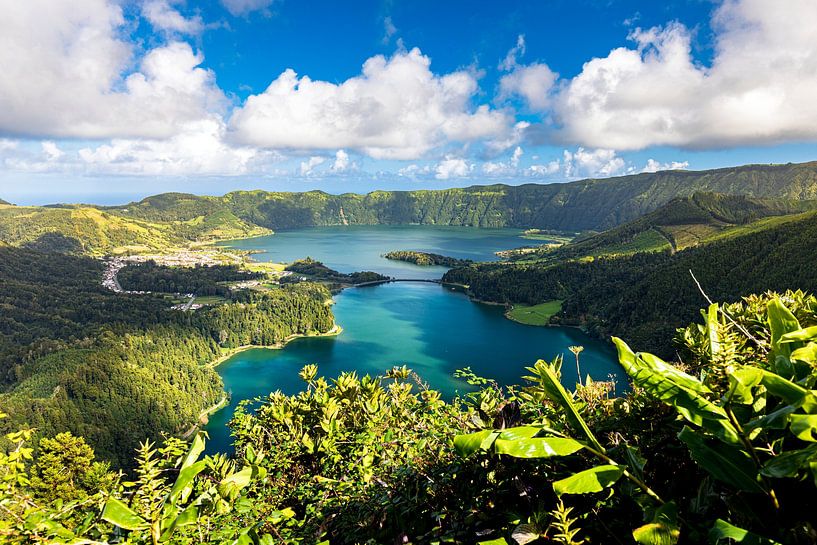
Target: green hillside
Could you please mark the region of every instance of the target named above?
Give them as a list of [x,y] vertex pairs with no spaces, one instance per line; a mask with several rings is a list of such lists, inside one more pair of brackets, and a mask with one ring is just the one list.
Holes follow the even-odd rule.
[[[329,291],[309,283],[261,293],[241,291],[231,292],[227,304],[194,312],[170,311],[171,302],[159,296],[116,294],[100,286],[103,264],[91,258],[49,254],[10,247],[0,247],[0,411],[12,416],[0,422],[0,434],[24,425],[35,427],[40,434],[47,435],[67,431],[84,436],[103,458],[125,465],[131,460],[133,451],[143,439],[160,440],[162,432],[181,434],[196,421],[201,411],[217,402],[222,396],[222,380],[208,364],[222,356],[225,350],[248,344],[273,345],[294,334],[328,331],[335,324],[330,307],[325,304]],[[156,290],[159,285],[139,286]]]
[[676,328],[694,319],[699,308],[707,303],[689,274],[692,270],[711,299],[732,302],[747,293],[761,293],[767,290],[800,289],[813,292],[817,290],[817,269],[811,264],[817,251],[817,211],[800,214],[768,218],[742,226],[733,226],[703,240],[701,244],[673,253],[669,250],[585,259],[515,263],[485,263],[450,270],[443,280],[466,285],[473,296],[481,300],[531,305],[553,300],[563,300],[561,312],[552,319],[552,323],[581,324],[602,337],[626,334],[639,349],[654,350],[666,356],[672,356],[671,339]]
[[[206,241],[245,237],[268,233],[267,230],[244,222],[227,213],[222,213],[182,216],[183,219],[147,221],[84,205],[77,206],[20,207],[16,206],[0,206],[0,240],[16,246],[32,245],[36,248],[47,249],[53,246],[53,236],[57,234],[72,241],[64,240],[62,246],[76,247],[79,253],[94,255],[128,252],[153,251],[188,245],[192,241]],[[173,214],[184,212],[177,208]]]
[[[0,241],[14,245],[36,244],[40,237],[53,233],[76,239],[80,253],[95,255],[120,252],[152,251],[199,242],[240,238],[267,234],[272,230],[344,224],[417,224],[531,228],[570,231],[602,231],[633,221],[678,198],[673,213],[685,218],[703,213],[703,228],[687,229],[684,223],[661,225],[654,220],[667,221],[659,216],[646,218],[643,224],[628,226],[642,231],[609,233],[605,236],[621,238],[616,253],[627,253],[647,249],[661,249],[668,244],[683,248],[727,225],[745,223],[757,217],[801,210],[795,202],[817,199],[817,162],[781,165],[755,165],[697,172],[671,171],[558,184],[512,186],[496,185],[425,191],[377,191],[364,195],[353,194],[333,195],[319,191],[299,193],[252,191],[236,191],[218,198],[171,192],[117,207],[94,207],[86,205],[58,205],[46,207],[17,207],[0,205]],[[739,207],[729,200],[734,195],[746,196]],[[702,197],[701,192],[720,193],[723,197]],[[54,247],[54,240],[46,240],[42,248]]]
[[514,256],[514,260],[557,262],[572,259],[632,254],[640,252],[677,251],[716,239],[744,234],[787,219],[771,220],[767,223],[757,223],[761,218],[791,215],[817,209],[817,200],[763,199],[744,196],[699,192],[687,197],[680,197],[637,219],[594,235],[578,239],[567,245]]
[[238,191],[219,197],[202,197],[174,193],[156,196],[108,210],[124,216],[149,221],[189,220],[204,215],[220,214],[269,229],[288,229],[308,226],[350,224],[426,224],[489,227],[527,227],[573,231],[609,229],[653,211],[675,198],[690,196],[698,192],[711,192],[765,199],[809,200],[817,198],[817,162],[798,164],[776,165],[754,165],[696,172],[668,171],[597,180],[586,180],[561,184],[509,186],[497,185],[426,191],[377,191],[364,195],[353,194],[333,195],[318,191],[299,193],[253,191]]

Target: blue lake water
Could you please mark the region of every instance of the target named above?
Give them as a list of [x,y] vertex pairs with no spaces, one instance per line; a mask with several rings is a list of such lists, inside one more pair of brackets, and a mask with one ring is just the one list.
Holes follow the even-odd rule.
[[[304,387],[297,374],[305,364],[318,363],[320,374],[331,378],[351,369],[361,374],[381,374],[393,365],[408,365],[423,379],[449,397],[469,387],[452,376],[454,370],[468,366],[480,376],[492,378],[503,384],[519,384],[526,369],[538,359],[551,359],[558,354],[565,355],[564,382],[573,385],[577,378],[572,354],[566,348],[571,345],[583,345],[582,372],[602,381],[615,373],[620,383],[624,377],[611,347],[574,328],[524,326],[503,318],[503,307],[473,303],[463,294],[432,283],[401,283],[348,289],[335,297],[334,314],[344,331],[337,337],[296,339],[281,350],[255,349],[237,354],[218,368],[232,401],[229,407],[213,415],[207,428],[211,438],[207,451],[230,451],[228,423],[238,402],[279,390],[292,395]],[[494,251],[524,245],[518,231],[425,227],[387,227],[380,226],[309,229],[232,243],[234,247],[267,251],[255,258],[284,262],[308,255],[344,272],[367,269],[395,276],[418,278],[438,278],[445,268],[431,269],[385,260],[379,256],[392,249],[420,250],[479,260],[492,259]]]

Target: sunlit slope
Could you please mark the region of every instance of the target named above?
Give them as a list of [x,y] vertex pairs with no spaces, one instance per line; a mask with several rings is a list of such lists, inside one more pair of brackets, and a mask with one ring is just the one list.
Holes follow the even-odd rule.
[[314,226],[350,224],[421,224],[490,227],[527,227],[573,231],[592,230],[601,231],[633,220],[655,210],[677,197],[687,197],[699,192],[711,192],[762,199],[771,198],[806,200],[817,198],[817,162],[798,164],[776,165],[755,165],[704,171],[668,171],[597,180],[585,180],[560,184],[492,185],[440,190],[406,191],[376,191],[365,195],[353,194],[333,195],[319,191],[297,193],[254,191],[236,191],[221,197],[204,197],[175,193],[156,196],[109,210],[126,216],[151,221],[191,220],[195,217],[221,214],[225,221],[244,222],[271,229],[287,229]]
[[525,254],[519,258],[529,261],[543,260],[554,261],[634,254],[641,252],[676,251],[726,237],[737,236],[796,219],[798,213],[817,209],[817,200],[769,199],[711,193],[697,193],[691,196],[676,198],[658,209],[635,220],[594,235],[579,239],[560,248]]
[[89,206],[23,207],[0,205],[0,240],[8,244],[19,246],[29,245],[51,249],[56,235],[63,237],[63,245],[77,250],[74,253],[97,255],[130,251],[160,250],[187,245],[191,242],[244,237],[267,233],[267,230],[244,222],[228,214],[197,215],[179,220],[159,221],[148,221]]

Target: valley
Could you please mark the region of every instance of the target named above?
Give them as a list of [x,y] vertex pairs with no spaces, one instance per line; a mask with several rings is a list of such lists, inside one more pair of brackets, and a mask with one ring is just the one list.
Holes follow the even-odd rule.
[[[335,195],[238,192],[215,198],[169,193],[119,207],[0,205],[0,356],[2,429],[10,446],[17,430],[31,427],[30,440],[41,446],[65,431],[84,439],[99,459],[124,472],[141,471],[132,453],[145,438],[172,450],[176,440],[193,440],[199,453],[259,464],[256,449],[268,456],[261,464],[277,473],[249,492],[257,518],[269,506],[317,509],[342,530],[347,511],[314,498],[340,490],[333,483],[342,475],[357,475],[340,496],[367,504],[371,475],[377,472],[401,508],[416,513],[431,504],[451,515],[449,531],[466,536],[482,525],[496,534],[497,505],[483,521],[435,496],[404,497],[395,487],[434,473],[433,494],[458,494],[449,485],[485,494],[497,477],[506,503],[524,511],[513,491],[515,466],[507,460],[549,458],[534,442],[573,441],[623,457],[615,433],[628,429],[638,455],[653,460],[651,478],[662,493],[688,497],[695,492],[665,478],[664,444],[678,440],[677,422],[662,404],[667,396],[643,375],[653,368],[699,392],[717,392],[726,379],[719,358],[755,358],[741,332],[752,330],[761,348],[775,341],[776,316],[786,314],[789,331],[809,331],[817,306],[807,293],[817,291],[817,276],[810,264],[817,235],[817,201],[813,200],[812,163],[692,173],[674,172],[544,186],[487,186],[456,190]],[[647,354],[631,356],[618,337],[634,348],[701,371],[705,385]],[[811,377],[802,362],[813,343],[800,333],[801,353],[786,352],[793,373]],[[710,307],[699,323],[708,298],[722,303],[723,315],[742,324],[735,330]],[[559,483],[535,470],[524,479],[546,489]],[[678,451],[672,461],[700,474],[696,459]],[[319,531],[308,516],[295,535]],[[624,504],[609,507],[634,525]],[[594,210],[582,209],[586,193],[593,194]],[[639,427],[654,420],[663,426],[646,433]],[[485,462],[498,468],[489,478],[481,470]],[[586,466],[586,458],[575,457],[566,463]],[[389,453],[398,443],[404,450],[395,459]],[[308,476],[315,471],[329,479],[321,482]]]

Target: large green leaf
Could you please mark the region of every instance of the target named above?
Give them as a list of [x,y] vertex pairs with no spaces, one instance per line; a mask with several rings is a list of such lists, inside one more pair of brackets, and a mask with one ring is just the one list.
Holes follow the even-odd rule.
[[753,366],[741,366],[732,372],[744,384],[750,386],[763,385],[769,393],[796,407],[801,407],[808,413],[817,412],[817,397],[814,392],[803,387],[775,373]]
[[804,441],[817,442],[817,415],[811,415],[791,414],[789,417],[791,431],[795,436]]
[[656,512],[653,521],[638,528],[633,531],[633,537],[638,544],[645,545],[675,545],[678,541],[680,534],[677,519],[677,507],[674,502],[668,502],[660,507]]
[[512,440],[505,440],[500,437],[495,441],[494,446],[495,452],[499,454],[503,454],[519,458],[544,458],[558,456],[566,456],[574,453],[583,448],[584,445],[577,441],[569,438],[547,437]]
[[191,443],[183,461],[180,469],[183,469],[193,464],[199,457],[204,450],[205,447],[204,432],[198,432]]
[[507,428],[500,430],[498,438],[499,439],[511,441],[521,439],[528,439],[534,436],[542,430],[542,428],[537,426],[521,426],[517,427]]
[[805,448],[782,453],[767,461],[762,467],[761,472],[765,476],[777,478],[796,477],[801,470],[809,470],[811,462],[817,461],[817,444],[811,444]]
[[582,494],[599,492],[608,487],[613,485],[623,474],[624,470],[621,466],[611,465],[600,465],[577,473],[553,483],[553,488],[556,493],[560,495],[565,494]]
[[800,329],[783,334],[780,338],[779,342],[781,343],[802,342],[817,339],[817,326],[811,326],[809,327]]
[[146,528],[150,525],[141,517],[120,500],[113,498],[109,498],[106,503],[102,513],[102,519],[126,530],[137,530]]
[[679,438],[687,445],[694,460],[705,470],[717,479],[738,489],[749,492],[765,493],[766,491],[758,480],[758,472],[749,454],[738,448],[716,440],[708,440],[700,433],[685,426],[679,434]]
[[778,298],[773,298],[767,305],[768,322],[771,335],[771,345],[770,360],[776,372],[786,376],[792,376],[794,372],[794,367],[791,360],[792,351],[799,347],[800,343],[784,342],[785,335],[796,332],[802,328],[797,319],[783,304]]
[[773,540],[761,537],[748,531],[733,525],[721,519],[717,519],[708,535],[709,542],[713,545],[717,545],[724,540],[730,540],[730,542],[740,543],[746,545],[781,545]]
[[206,462],[202,460],[186,466],[180,471],[174,484],[168,496],[168,501],[174,504],[179,498],[184,503],[192,490],[193,481],[198,474],[206,468]]
[[626,343],[620,338],[614,337],[612,339],[617,348],[619,359],[626,371],[629,368],[635,369],[646,368],[664,376],[680,386],[686,389],[699,394],[712,394],[711,390],[699,380],[692,376],[663,361],[659,358],[649,353],[634,353]]
[[730,422],[725,411],[702,396],[700,388],[693,390],[685,387],[686,384],[699,383],[694,378],[679,371],[671,372],[656,366],[656,359],[647,362],[644,354],[635,355],[622,340],[614,337],[613,341],[618,349],[620,362],[635,384],[642,388],[649,394],[673,406],[688,421],[706,429],[729,443],[736,444],[740,442],[737,431]]
[[577,408],[573,402],[573,398],[563,387],[558,376],[550,365],[540,359],[531,370],[536,373],[545,392],[550,400],[557,404],[564,410],[567,420],[576,431],[581,433],[594,449],[600,452],[605,452],[605,450],[601,445],[592,432],[587,424],[581,416]]
[[720,337],[719,304],[713,303],[708,307],[706,317],[706,325],[710,347],[710,351],[713,356],[719,353],[721,348]]
[[655,522],[646,524],[638,528],[633,531],[633,537],[638,544],[645,545],[676,545],[680,536],[680,532],[678,528],[662,522]]
[[453,441],[456,452],[461,456],[468,456],[480,449],[486,449],[490,447],[493,442],[499,435],[499,433],[491,430],[483,430],[481,431],[468,434],[463,434],[455,436]]

